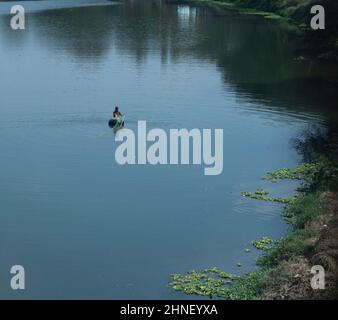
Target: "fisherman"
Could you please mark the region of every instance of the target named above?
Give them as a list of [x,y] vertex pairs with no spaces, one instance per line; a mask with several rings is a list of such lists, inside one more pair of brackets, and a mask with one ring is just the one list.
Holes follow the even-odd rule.
[[114,112],[113,113],[113,117],[116,118],[123,116],[122,115],[122,113],[120,112],[118,107],[116,105]]
[[124,119],[123,115],[119,110],[118,106],[116,106],[114,111],[113,114],[113,118],[116,119],[117,124],[121,125],[123,128],[124,124]]

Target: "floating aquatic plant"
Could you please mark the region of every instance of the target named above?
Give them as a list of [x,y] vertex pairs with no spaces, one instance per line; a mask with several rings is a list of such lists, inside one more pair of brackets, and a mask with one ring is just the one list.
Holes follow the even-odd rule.
[[268,180],[274,182],[281,180],[289,179],[290,180],[303,180],[307,182],[309,182],[313,180],[315,176],[319,171],[322,165],[321,163],[317,162],[315,163],[303,163],[294,168],[282,168],[278,170],[272,172],[268,172],[267,175],[262,178],[264,180]]
[[181,291],[187,294],[194,294],[211,297],[215,296],[223,298],[227,297],[227,293],[229,289],[229,287],[235,280],[240,278],[239,276],[235,275],[219,270],[217,267],[212,268],[204,269],[198,272],[194,270],[190,271],[183,275],[177,274],[169,275],[172,281],[168,284],[176,291]]
[[271,239],[265,236],[264,236],[259,239],[255,240],[252,241],[253,246],[257,249],[260,250],[266,250],[270,249],[272,244],[273,244],[274,240]]
[[267,191],[262,189],[255,192],[242,192],[241,194],[246,197],[248,197],[252,199],[267,201],[276,202],[287,204],[293,203],[294,202],[296,198],[294,197],[280,198],[282,197],[268,197],[269,191]]
[[[217,297],[232,300],[240,300],[255,299],[260,296],[267,272],[264,270],[257,270],[241,276],[231,274],[221,271],[217,268],[203,269],[199,272],[191,271],[185,274],[175,274],[170,276],[172,281],[168,285],[177,291],[181,291],[187,294],[195,294],[212,298],[213,297]],[[211,273],[210,270],[214,270]]]

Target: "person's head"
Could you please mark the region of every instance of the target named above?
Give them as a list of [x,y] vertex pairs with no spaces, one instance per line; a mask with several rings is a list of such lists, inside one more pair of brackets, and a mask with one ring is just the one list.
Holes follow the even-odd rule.
[[116,113],[117,111],[118,113],[119,109],[116,105],[115,110]]

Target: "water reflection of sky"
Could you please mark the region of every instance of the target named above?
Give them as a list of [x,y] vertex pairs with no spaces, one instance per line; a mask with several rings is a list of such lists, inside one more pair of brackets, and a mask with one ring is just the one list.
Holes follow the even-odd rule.
[[188,26],[189,24],[194,23],[196,16],[196,12],[197,14],[196,8],[185,5],[178,5],[177,8],[177,14],[182,27]]

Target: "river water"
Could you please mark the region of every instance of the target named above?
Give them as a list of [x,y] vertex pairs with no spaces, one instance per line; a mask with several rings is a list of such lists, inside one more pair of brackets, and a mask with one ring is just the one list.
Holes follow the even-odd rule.
[[[292,27],[252,16],[245,16],[201,6],[146,0],[123,2],[66,0],[62,1],[20,1],[26,10],[26,29],[13,31],[10,27],[10,2],[0,2],[0,298],[33,298],[173,299],[189,297],[168,288],[169,274],[216,266],[228,272],[241,273],[253,270],[258,253],[252,246],[250,241],[265,235],[275,239],[286,234],[288,227],[281,217],[282,205],[243,198],[241,192],[265,188],[278,196],[292,195],[296,184],[287,182],[275,184],[259,180],[267,171],[295,165],[302,159],[291,143],[310,127],[323,125],[330,107],[332,90],[320,84],[321,70],[299,57],[299,36]],[[126,127],[136,130],[137,120],[146,120],[149,128],[212,128],[224,129],[224,170],[220,176],[204,176],[202,166],[143,165],[121,166],[116,163],[114,135],[106,124],[117,103],[126,116]],[[10,267],[17,264],[24,266],[26,275],[26,290],[14,291],[10,288]],[[250,253],[243,252],[246,247],[253,249]]]

